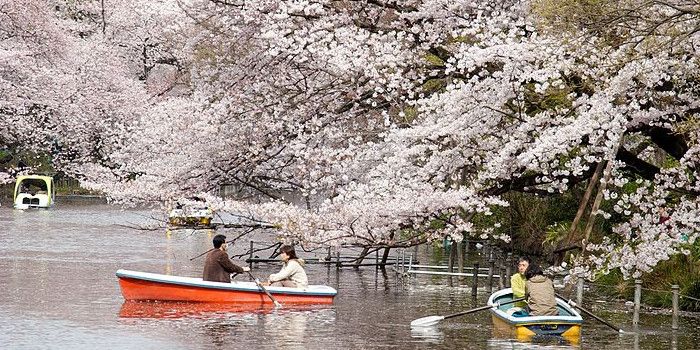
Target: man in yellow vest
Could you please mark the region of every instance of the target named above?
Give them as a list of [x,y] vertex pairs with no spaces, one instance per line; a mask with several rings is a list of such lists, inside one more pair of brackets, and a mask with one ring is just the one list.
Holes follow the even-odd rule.
[[[526,293],[526,282],[525,273],[527,269],[530,264],[530,258],[523,256],[518,259],[518,272],[514,274],[511,278],[511,286],[513,294],[513,299],[525,297]],[[527,303],[523,301],[523,302],[514,303],[514,307],[518,307],[523,308],[527,306]]]

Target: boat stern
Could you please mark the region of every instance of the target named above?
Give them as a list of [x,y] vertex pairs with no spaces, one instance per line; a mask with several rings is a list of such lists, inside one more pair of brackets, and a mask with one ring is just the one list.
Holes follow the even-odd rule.
[[19,193],[15,199],[14,204],[15,209],[41,208],[49,208],[51,204],[49,196],[46,194],[39,194],[33,195],[29,193]]

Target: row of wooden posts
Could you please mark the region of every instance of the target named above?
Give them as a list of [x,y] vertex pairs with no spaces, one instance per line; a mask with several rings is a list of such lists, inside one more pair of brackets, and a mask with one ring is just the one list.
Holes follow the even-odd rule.
[[[487,257],[486,267],[481,267],[479,263],[474,263],[472,267],[465,267],[462,254],[456,254],[457,259],[448,259],[448,263],[446,266],[438,265],[422,265],[413,263],[413,256],[405,257],[405,249],[401,252],[396,260],[396,265],[395,270],[402,275],[417,275],[421,274],[430,275],[440,275],[454,277],[471,277],[473,282],[471,291],[472,297],[476,297],[480,278],[486,278],[486,288],[488,293],[492,293],[495,286],[501,289],[510,287],[510,277],[512,273],[513,261],[512,253],[507,253],[505,257],[497,252],[493,247],[486,246],[485,253]],[[449,249],[453,251],[463,252],[462,249]],[[455,273],[455,262],[457,262],[457,268]],[[453,258],[453,253],[449,255]]]
[[[323,258],[317,259],[305,259],[305,264],[320,264],[328,266],[334,266],[338,269],[346,267],[358,268],[359,267],[371,267],[380,268],[385,266],[397,264],[401,257],[396,255],[393,256],[389,255],[385,257],[380,255],[378,250],[374,251],[374,256],[369,255],[360,260],[355,256],[341,255],[340,251],[336,251],[333,255],[331,248],[327,248],[327,253]],[[256,242],[250,240],[250,249],[248,253],[248,257],[245,261],[252,268],[253,263],[262,263],[279,262],[279,259],[270,257],[268,258],[261,258],[254,256],[255,252],[261,251],[267,249],[255,249]],[[368,262],[362,262],[366,260]]]
[[[480,278],[486,278],[486,289],[489,294],[493,292],[495,284],[501,289],[510,287],[510,281],[511,271],[515,264],[511,253],[507,253],[504,260],[502,254],[498,254],[492,249],[487,248],[485,254],[487,258],[487,267],[480,267],[480,263],[474,263],[473,268],[464,268],[462,256],[459,256],[458,272],[454,272],[454,263],[448,259],[448,265],[444,266],[438,265],[421,265],[412,263],[412,255],[405,259],[405,251],[401,252],[396,260],[395,271],[401,275],[406,276],[423,274],[424,275],[440,275],[452,277],[471,277],[472,282],[471,297],[476,298]],[[671,285],[672,299],[672,322],[671,327],[674,331],[678,329],[680,289],[678,285]],[[634,327],[638,326],[642,295],[642,280],[635,280],[634,305],[632,323]],[[584,291],[586,281],[582,278],[577,278],[576,301],[577,305],[583,305]],[[464,270],[471,270],[469,273]]]
[[[464,249],[450,249],[450,257],[447,265],[421,265],[414,258],[413,254],[407,254],[406,249],[400,249],[392,256],[388,256],[385,262],[381,262],[378,250],[373,258],[367,257],[370,262],[366,263],[357,263],[357,257],[349,256],[342,256],[338,251],[333,257],[329,247],[326,257],[316,260],[310,259],[305,262],[309,264],[323,264],[329,267],[334,266],[338,269],[345,267],[352,267],[371,266],[378,268],[388,265],[393,265],[393,269],[401,276],[421,275],[439,275],[451,277],[471,277],[472,283],[471,294],[473,298],[477,297],[479,282],[480,278],[486,278],[486,291],[490,294],[497,285],[499,289],[510,287],[510,277],[515,266],[512,253],[504,254],[488,244],[484,245],[484,255],[487,259],[486,267],[481,267],[479,263],[474,263],[472,267],[465,267],[463,253],[470,251],[468,242]],[[642,287],[642,280],[635,280],[634,305],[632,323],[636,327],[639,322],[639,314],[641,309]],[[679,285],[671,285],[672,299],[672,329],[678,329],[679,307]],[[261,263],[279,261],[275,259],[254,257],[254,241],[250,241],[250,252],[246,262],[252,267],[253,263]],[[586,281],[582,278],[577,278],[576,303],[582,306]],[[455,273],[455,262],[457,266]]]

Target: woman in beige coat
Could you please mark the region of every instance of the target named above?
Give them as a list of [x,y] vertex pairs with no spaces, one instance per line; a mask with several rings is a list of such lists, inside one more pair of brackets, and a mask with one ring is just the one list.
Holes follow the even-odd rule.
[[280,248],[280,257],[284,263],[282,268],[279,273],[269,275],[268,282],[264,285],[302,288],[306,288],[308,285],[308,279],[303,267],[304,265],[304,261],[298,258],[293,247],[289,245],[285,245]]
[[529,316],[545,316],[558,315],[556,304],[555,293],[552,281],[544,275],[542,270],[537,264],[530,264],[525,272],[525,276],[527,280],[526,285],[526,294],[529,312]]

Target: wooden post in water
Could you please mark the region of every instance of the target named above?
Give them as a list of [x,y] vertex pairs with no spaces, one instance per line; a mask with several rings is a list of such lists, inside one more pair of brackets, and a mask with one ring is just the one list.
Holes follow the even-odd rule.
[[582,305],[583,294],[584,286],[584,280],[581,276],[577,277],[577,288],[576,301],[578,305]]
[[398,256],[394,259],[395,261],[395,267],[394,272],[395,270],[396,274],[399,274],[399,264],[398,260],[399,262]]
[[458,245],[457,257],[458,263],[458,272],[463,274],[464,270],[464,251],[463,247],[464,243],[463,239]]
[[639,315],[641,304],[641,298],[642,280],[635,280],[634,304],[633,323],[634,326],[637,326],[639,322]]
[[499,289],[501,289],[505,288],[505,267],[501,263],[499,270]]
[[375,270],[378,270],[379,268],[379,252],[378,254],[379,249],[376,249],[375,252]]
[[506,286],[507,288],[511,287],[510,280],[512,264],[512,254],[510,251],[507,255],[506,268]]
[[488,278],[488,290],[489,294],[492,293],[493,287],[493,277],[494,267],[495,263],[492,257],[489,259]]
[[405,273],[406,269],[405,253],[405,249],[404,247],[401,251],[401,262],[402,266],[401,270],[402,274]]
[[252,239],[250,242],[249,263],[249,267],[252,271],[253,265],[253,258],[254,242]]
[[448,250],[448,271],[449,273],[453,273],[454,266],[455,246],[454,242],[450,239],[450,244]]
[[489,262],[492,258],[493,260],[493,246],[490,240],[490,239],[486,241],[486,247],[485,247],[487,250]]
[[476,298],[477,296],[478,280],[479,264],[477,263],[474,264],[473,276],[472,295],[473,298]]
[[340,251],[339,249],[336,253],[336,268],[339,269],[340,269],[341,265],[340,256]]
[[676,331],[679,327],[678,326],[679,301],[679,285],[673,285],[671,286],[673,295],[672,300],[673,311],[672,312],[672,329]]

